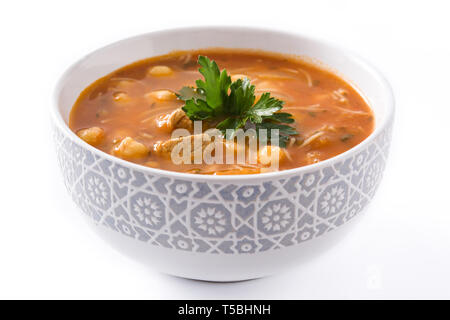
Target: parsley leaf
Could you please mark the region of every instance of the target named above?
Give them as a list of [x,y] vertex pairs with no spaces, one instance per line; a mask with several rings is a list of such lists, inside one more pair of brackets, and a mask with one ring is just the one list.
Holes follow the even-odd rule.
[[[298,133],[294,128],[290,126],[266,121],[255,125],[257,131],[258,133],[260,129],[266,129],[267,131],[267,141],[262,140],[262,143],[266,143],[271,140],[272,129],[278,129],[279,131],[279,137],[278,135],[279,142],[279,146],[285,148],[289,140],[291,135],[297,135]],[[263,137],[259,135],[259,139],[263,139]]]
[[270,97],[270,93],[265,92],[261,97],[256,104],[252,108],[247,111],[247,115],[252,122],[257,123],[261,123],[264,117],[268,117],[273,115],[273,114],[281,109],[284,103],[284,102],[275,98]]
[[251,85],[249,80],[247,78],[243,79],[238,79],[230,85],[230,94],[227,100],[228,113],[230,114],[239,116],[251,109],[254,103],[255,99],[255,86]]
[[235,117],[229,117],[227,118],[216,125],[216,128],[222,131],[227,139],[233,139],[237,130],[244,127],[246,123],[246,119],[239,118]]
[[288,113],[280,112],[276,112],[278,113],[275,113],[271,116],[270,117],[266,117],[265,119],[269,119],[275,122],[284,123],[294,123],[295,121],[292,117],[292,115]]
[[[283,107],[284,102],[273,97],[267,92],[262,94],[260,98],[256,103],[255,88],[246,77],[232,82],[226,70],[220,70],[216,62],[199,55],[198,62],[201,67],[199,70],[205,79],[196,81],[197,88],[189,87],[183,87],[176,96],[186,102],[182,109],[191,120],[215,120],[220,122],[215,127],[222,131],[228,139],[232,139],[236,130],[250,126],[254,127],[259,135],[259,129],[268,129],[267,139],[271,138],[271,129],[279,129],[279,145],[284,148],[291,135],[299,134],[294,128],[288,125],[295,122],[290,113],[279,112]],[[227,133],[227,129],[231,129],[232,134]],[[265,139],[261,135],[260,139]]]
[[196,101],[193,99],[189,99],[191,100],[187,100],[185,105],[182,109],[189,118],[190,119],[194,121],[199,120],[205,120],[214,118],[215,114],[214,109],[211,108],[204,100],[198,99]]
[[202,90],[191,87],[185,86],[178,92],[177,97],[181,100],[185,101],[193,99],[195,100],[199,99],[206,100],[206,98],[204,93]]
[[226,70],[220,71],[216,62],[209,59],[203,56],[199,56],[198,61],[201,67],[199,70],[202,75],[203,75],[205,80],[197,80],[196,83],[197,87],[202,90],[205,94],[206,98],[206,103],[219,114],[223,113],[223,109],[227,100],[228,96],[228,90],[231,84],[231,79],[228,75]]

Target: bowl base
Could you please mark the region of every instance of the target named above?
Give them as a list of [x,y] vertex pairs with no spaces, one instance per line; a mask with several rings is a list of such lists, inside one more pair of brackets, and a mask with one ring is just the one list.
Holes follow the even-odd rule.
[[319,256],[334,247],[340,240],[344,238],[364,215],[359,215],[338,228],[321,236],[297,245],[263,252],[248,254],[219,254],[191,252],[157,246],[128,237],[103,226],[94,224],[89,218],[89,223],[97,234],[114,248],[125,255],[151,268],[167,275],[194,280],[212,282],[237,282],[256,279],[272,275],[290,268],[299,266]]

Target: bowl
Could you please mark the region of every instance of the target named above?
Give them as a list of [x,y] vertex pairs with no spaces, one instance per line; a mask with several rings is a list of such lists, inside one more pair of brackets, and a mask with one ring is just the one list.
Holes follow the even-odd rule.
[[[118,250],[162,272],[181,277],[211,281],[235,281],[257,278],[274,274],[324,253],[353,228],[352,220],[366,208],[374,195],[380,182],[388,154],[394,111],[394,99],[389,85],[380,73],[360,58],[342,49],[324,42],[297,34],[252,28],[230,27],[198,27],[154,32],[123,40],[93,52],[76,63],[65,72],[57,86],[52,114],[54,134],[58,160],[66,186],[73,200],[84,214],[96,232]],[[213,176],[171,172],[137,165],[112,156],[94,148],[77,137],[68,127],[69,112],[81,91],[97,79],[131,62],[177,50],[199,49],[208,47],[246,48],[306,56],[332,69],[360,90],[373,110],[376,124],[373,133],[359,145],[337,156],[313,165],[283,171],[253,175]],[[271,218],[276,216],[286,221],[277,228],[270,228]]]

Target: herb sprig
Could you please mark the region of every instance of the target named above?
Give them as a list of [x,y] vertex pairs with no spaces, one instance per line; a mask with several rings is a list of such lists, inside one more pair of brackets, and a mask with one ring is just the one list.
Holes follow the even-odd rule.
[[[283,107],[284,102],[271,96],[268,92],[262,94],[260,98],[256,103],[255,88],[247,78],[237,80],[233,82],[225,69],[221,71],[216,62],[204,56],[199,56],[197,63],[201,66],[199,70],[205,79],[196,81],[196,87],[183,87],[178,94],[178,98],[186,102],[182,109],[191,120],[201,120],[220,121],[215,127],[220,130],[230,139],[234,137],[234,133],[239,129],[255,128],[257,133],[262,129],[268,129],[268,139],[270,139],[270,129],[279,129],[279,146],[285,147],[291,136],[299,134],[294,128],[288,125],[295,122],[290,113],[279,112]],[[227,129],[231,130],[232,134],[227,134]]]

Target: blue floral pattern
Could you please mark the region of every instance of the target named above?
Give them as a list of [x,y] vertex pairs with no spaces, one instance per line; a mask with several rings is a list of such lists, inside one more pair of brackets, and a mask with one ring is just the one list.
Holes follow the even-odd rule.
[[132,215],[141,226],[151,229],[160,229],[165,222],[165,211],[164,204],[154,195],[142,192],[140,192],[131,197],[130,203],[131,211]]
[[346,183],[342,182],[338,182],[338,183],[328,186],[320,196],[318,202],[319,204],[318,215],[323,218],[328,218],[336,215],[342,212],[343,207],[344,208],[347,201],[347,194],[348,188]]
[[206,204],[202,204],[192,211],[191,218],[191,227],[198,233],[206,237],[221,237],[230,232],[231,230],[231,223],[230,214],[228,210],[224,207],[222,205],[205,203]]
[[289,229],[292,225],[294,220],[295,212],[295,205],[286,199],[281,199],[279,200],[275,200],[268,203],[262,208],[258,214],[258,227],[259,231],[268,234],[277,234],[282,233]]

